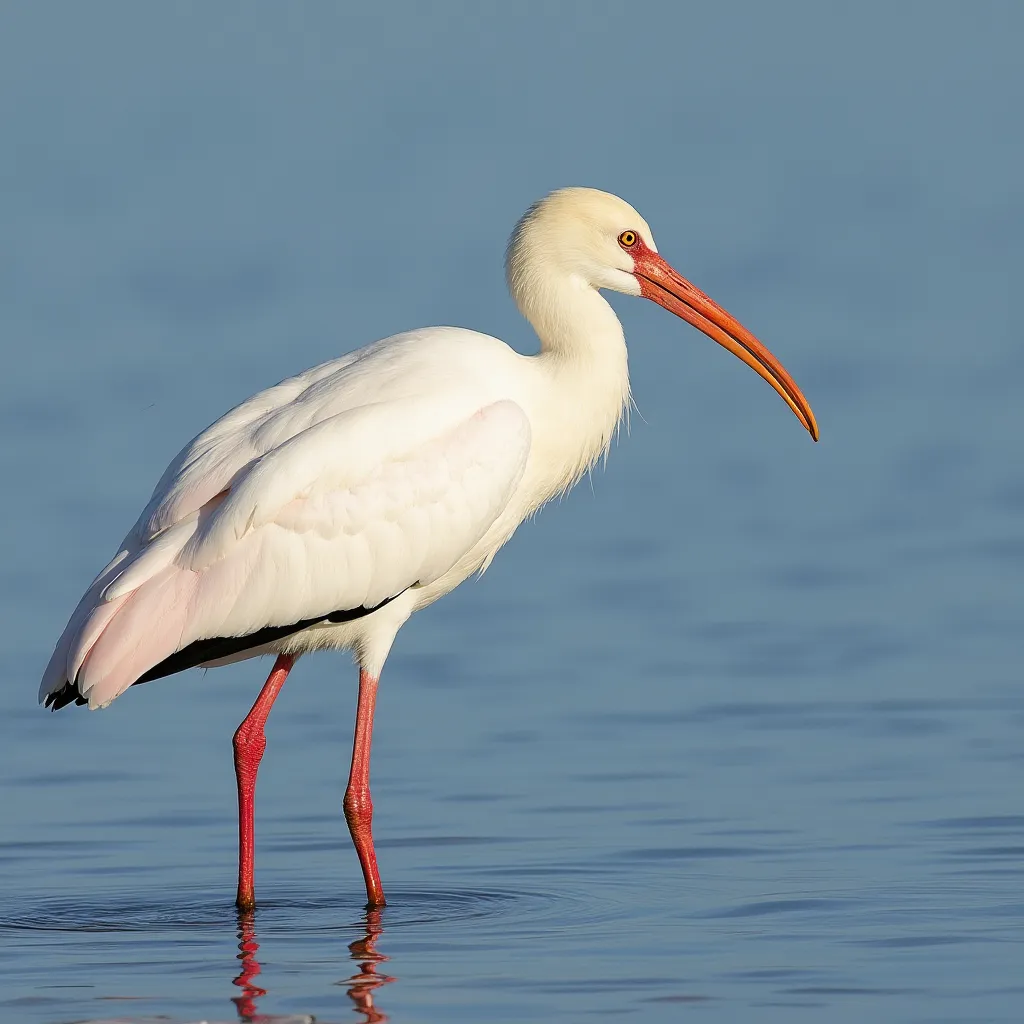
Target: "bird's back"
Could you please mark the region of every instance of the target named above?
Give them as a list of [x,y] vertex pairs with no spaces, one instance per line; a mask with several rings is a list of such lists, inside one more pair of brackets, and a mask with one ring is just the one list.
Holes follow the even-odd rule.
[[461,328],[440,327],[412,331],[389,337],[339,358],[314,367],[250,397],[203,430],[172,460],[129,537],[141,542],[183,519],[223,490],[242,469],[304,431],[336,415],[376,403],[460,394],[478,397],[481,405],[507,396],[507,372],[523,359],[498,339]]

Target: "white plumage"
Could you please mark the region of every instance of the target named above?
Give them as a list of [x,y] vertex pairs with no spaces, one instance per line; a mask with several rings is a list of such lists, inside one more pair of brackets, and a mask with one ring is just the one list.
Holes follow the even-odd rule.
[[815,437],[813,416],[794,383],[757,340],[661,260],[646,222],[622,199],[589,189],[566,189],[535,205],[518,224],[506,254],[510,290],[540,338],[540,354],[524,357],[493,337],[457,328],[433,328],[397,335],[290,378],[250,398],[202,432],[173,460],[116,556],[87,590],[57,644],[40,686],[40,699],[57,707],[74,700],[103,708],[147,673],[271,653],[294,655],[321,648],[352,648],[374,686],[398,629],[413,614],[485,567],[528,514],[573,484],[607,449],[630,395],[622,326],[598,289],[607,288],[654,299],[727,346],[769,380]]
[[[350,358],[317,368],[254,397],[203,432],[177,457],[115,559],[93,585],[61,640],[43,680],[42,699],[78,676],[78,689],[92,707],[106,706],[149,668],[191,642],[211,637],[245,636],[267,626],[283,626],[343,609],[371,608],[413,587],[403,618],[480,568],[498,545],[480,542],[501,521],[501,542],[516,528],[507,515],[529,460],[531,431],[514,371],[522,358],[494,339],[455,329],[435,329],[389,338]],[[273,649],[298,653],[307,647],[358,646],[367,660],[382,663],[397,627],[394,609],[356,625],[321,627],[279,642]],[[509,361],[504,381],[492,372],[496,352]]]

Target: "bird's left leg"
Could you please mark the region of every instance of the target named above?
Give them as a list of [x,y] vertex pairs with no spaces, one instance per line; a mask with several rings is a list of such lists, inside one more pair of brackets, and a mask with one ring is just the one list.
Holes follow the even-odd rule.
[[295,661],[295,656],[280,655],[254,704],[234,735],[233,741],[239,810],[239,868],[236,904],[242,910],[251,910],[255,906],[254,889],[254,802],[257,773],[266,745],[264,727],[274,702]]
[[369,908],[382,907],[385,903],[372,837],[372,803],[369,785],[370,758],[373,720],[378,682],[378,678],[360,668],[358,702],[350,776],[343,803],[343,808],[364,877]]

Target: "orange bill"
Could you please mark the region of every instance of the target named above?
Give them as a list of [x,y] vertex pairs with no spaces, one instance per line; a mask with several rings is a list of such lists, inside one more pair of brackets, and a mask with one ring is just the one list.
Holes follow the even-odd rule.
[[679,274],[659,255],[648,250],[635,257],[635,274],[641,286],[641,293],[691,324],[734,354],[766,380],[785,401],[816,442],[819,435],[815,417],[807,400],[783,366],[761,342],[726,311]]

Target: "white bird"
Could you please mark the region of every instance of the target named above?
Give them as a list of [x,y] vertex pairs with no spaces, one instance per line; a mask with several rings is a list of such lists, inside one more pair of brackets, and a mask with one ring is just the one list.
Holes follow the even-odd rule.
[[254,791],[270,707],[298,656],[319,649],[353,649],[359,663],[359,691],[351,771],[343,805],[372,907],[385,904],[372,838],[369,771],[372,724],[378,679],[398,630],[408,618],[484,568],[530,513],[572,486],[608,448],[631,395],[622,325],[599,290],[609,289],[654,300],[726,347],[768,380],[816,441],[818,432],[811,408],[784,368],[749,331],[671,268],[659,254],[648,225],[626,201],[593,189],[558,190],[530,208],[514,229],[505,258],[511,296],[540,339],[540,353],[525,357],[493,337],[458,328],[428,328],[393,336],[292,377],[248,399],[202,432],[174,458],[114,558],[88,588],[55,647],[41,683],[40,700],[55,710],[73,702],[103,709],[130,686],[196,666],[213,666],[266,654],[278,656],[267,682],[233,739],[239,802],[239,908],[254,906]]

